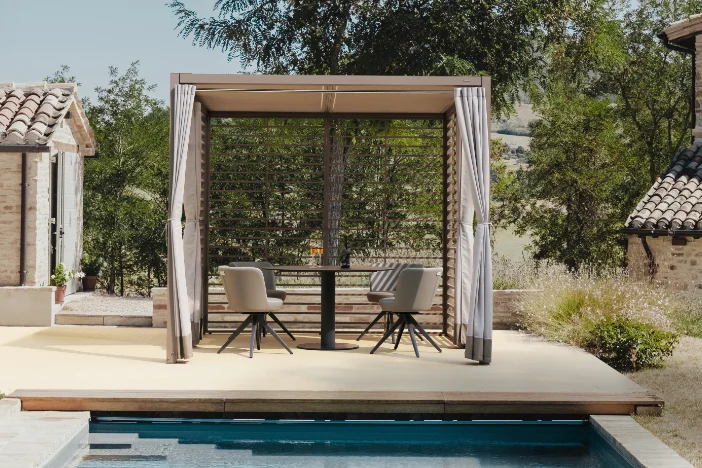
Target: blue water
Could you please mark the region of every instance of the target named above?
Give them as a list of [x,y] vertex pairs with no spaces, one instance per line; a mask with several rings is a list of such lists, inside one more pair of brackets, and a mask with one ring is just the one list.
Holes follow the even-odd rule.
[[94,422],[90,424],[91,441],[89,450],[66,466],[84,468],[229,468],[275,468],[413,468],[418,467],[467,468],[560,467],[597,468],[607,467],[622,468],[631,467],[584,422],[437,422],[251,421],[161,420],[153,421],[123,420],[106,422]]

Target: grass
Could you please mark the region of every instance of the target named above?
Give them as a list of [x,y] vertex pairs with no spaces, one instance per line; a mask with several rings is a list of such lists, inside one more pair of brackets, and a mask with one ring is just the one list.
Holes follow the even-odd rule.
[[627,375],[630,379],[650,390],[665,400],[665,407],[662,417],[634,417],[637,421],[695,466],[702,468],[702,358],[702,338],[682,337],[672,357],[667,359],[664,367],[640,371]]

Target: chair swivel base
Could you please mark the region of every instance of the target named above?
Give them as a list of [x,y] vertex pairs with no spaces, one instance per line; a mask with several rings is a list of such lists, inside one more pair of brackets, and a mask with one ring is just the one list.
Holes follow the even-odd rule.
[[[259,351],[260,349],[261,330],[265,330],[269,333],[291,354],[294,354],[279,336],[270,326],[266,321],[267,312],[255,313],[251,313],[232,334],[218,351],[217,354],[221,353],[241,332],[245,330],[248,325],[251,325],[250,352],[250,358],[253,358],[254,344]],[[290,335],[290,332],[285,331]]]
[[[371,351],[370,354],[374,354],[377,349],[397,330],[399,329],[394,348],[395,350],[399,345],[406,327],[410,336],[416,357],[420,357],[419,351],[417,345],[416,337],[423,335],[432,346],[442,353],[441,349],[414,318],[411,313],[405,312],[394,312],[398,315],[398,319],[383,336],[381,339]],[[418,331],[419,335],[416,334]]]

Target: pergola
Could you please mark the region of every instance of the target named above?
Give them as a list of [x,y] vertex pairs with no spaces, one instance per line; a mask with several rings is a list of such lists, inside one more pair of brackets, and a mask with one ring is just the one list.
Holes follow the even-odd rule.
[[[211,262],[261,257],[284,261],[303,238],[285,234],[319,232],[323,264],[332,264],[340,241],[342,202],[359,207],[358,195],[351,201],[344,192],[356,187],[399,184],[392,193],[415,193],[414,186],[440,185],[417,193],[413,201],[416,213],[425,199],[440,200],[441,214],[434,221],[404,215],[403,222],[424,226],[438,226],[438,235],[415,233],[408,246],[435,242],[441,255],[429,258],[443,268],[441,295],[440,331],[466,347],[466,358],[489,364],[491,357],[492,333],[492,292],[489,208],[490,178],[489,157],[490,77],[331,76],[198,74],[176,73],[171,74],[170,195],[168,222],[168,328],[167,363],[192,357],[192,347],[209,327]],[[367,235],[364,241],[383,254],[369,254],[364,260],[388,258],[390,236],[379,229],[379,234]],[[401,183],[394,181],[383,161],[402,153],[407,162]],[[373,166],[364,173],[386,172],[384,178],[354,180],[344,171],[358,160],[359,166]],[[403,211],[394,199],[390,210],[387,203],[376,212],[385,227],[391,224],[386,218]],[[436,164],[441,176],[436,180],[424,176],[421,169],[424,159]],[[252,217],[251,202],[254,193],[266,210],[262,216]],[[397,130],[382,123],[393,121],[411,122]],[[365,212],[356,211],[361,218],[375,204],[365,201]],[[287,212],[291,198],[297,211]]]

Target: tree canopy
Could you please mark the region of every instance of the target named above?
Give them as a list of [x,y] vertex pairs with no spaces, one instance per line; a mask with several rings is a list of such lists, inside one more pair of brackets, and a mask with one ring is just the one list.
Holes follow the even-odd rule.
[[338,0],[331,1],[301,0],[282,2],[271,0],[214,0],[214,16],[204,17],[189,8],[187,0],[172,0],[169,5],[178,19],[178,30],[182,36],[192,38],[194,44],[224,51],[230,60],[239,59],[245,67],[253,66],[257,72],[279,74],[458,75],[485,74],[493,77],[493,110],[496,115],[509,110],[526,83],[542,73],[547,45],[566,36],[578,36],[587,29],[579,24],[594,13],[605,0],[480,0],[457,0],[449,2],[437,0],[380,1]]

